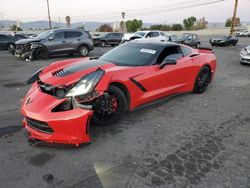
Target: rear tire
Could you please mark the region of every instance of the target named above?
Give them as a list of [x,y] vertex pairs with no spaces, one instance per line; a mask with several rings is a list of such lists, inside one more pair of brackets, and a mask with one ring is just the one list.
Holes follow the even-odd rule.
[[106,46],[106,42],[105,41],[101,41],[101,47],[105,47]]
[[207,66],[203,66],[205,67],[202,67],[198,74],[196,78],[193,92],[197,94],[199,94],[203,93],[207,90],[208,84],[209,84],[211,80],[211,76],[212,76],[210,68]]
[[125,114],[127,110],[128,106],[127,100],[125,95],[118,87],[111,85],[110,85],[109,89],[101,96],[95,101],[93,105],[93,109],[94,113],[92,117],[93,122],[97,125],[102,125],[106,126],[107,125],[111,125],[119,121]]
[[201,48],[200,47],[200,43],[197,43],[196,46],[197,49]]
[[82,57],[86,57],[88,55],[89,51],[88,47],[85,45],[81,45],[78,50],[78,55]]

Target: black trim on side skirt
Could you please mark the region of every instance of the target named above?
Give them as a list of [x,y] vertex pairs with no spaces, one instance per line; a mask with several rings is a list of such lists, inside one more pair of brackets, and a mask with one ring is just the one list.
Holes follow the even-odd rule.
[[129,78],[129,80],[133,82],[136,86],[144,92],[147,92],[146,88],[145,88],[137,81],[132,78]]
[[132,111],[136,111],[150,106],[165,102],[169,100],[174,97],[187,94],[191,93],[193,92],[181,92],[183,93],[178,93],[167,96],[153,101],[149,102],[145,104],[140,105],[131,110]]

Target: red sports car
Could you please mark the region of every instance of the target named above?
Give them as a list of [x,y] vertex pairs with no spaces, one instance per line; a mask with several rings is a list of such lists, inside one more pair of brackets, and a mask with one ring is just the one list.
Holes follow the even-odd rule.
[[108,125],[116,122],[124,116],[126,111],[130,111],[173,95],[187,92],[202,93],[206,90],[209,84],[214,76],[216,68],[216,58],[211,49],[195,49],[182,45],[174,43],[159,43],[138,41],[134,41],[119,46],[108,52],[99,58],[91,60],[87,58],[59,61],[52,64],[36,72],[27,82],[33,84],[23,101],[21,108],[21,112],[24,117],[23,124],[29,135],[29,139],[44,141],[51,143],[56,143],[73,144],[77,146],[82,143],[86,143],[90,142],[89,128],[90,120],[98,124]]

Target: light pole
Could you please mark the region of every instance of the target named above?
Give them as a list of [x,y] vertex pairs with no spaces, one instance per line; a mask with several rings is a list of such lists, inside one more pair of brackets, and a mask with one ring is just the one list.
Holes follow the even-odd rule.
[[0,12],[2,21],[3,32],[4,31],[5,33],[5,29],[4,18],[3,12]]
[[232,20],[230,32],[230,35],[232,35],[234,31],[234,28],[236,16],[238,3],[238,0],[235,0],[234,10]]
[[49,5],[49,0],[47,0],[47,4],[48,14],[49,24],[49,28],[52,29],[51,24],[50,10]]

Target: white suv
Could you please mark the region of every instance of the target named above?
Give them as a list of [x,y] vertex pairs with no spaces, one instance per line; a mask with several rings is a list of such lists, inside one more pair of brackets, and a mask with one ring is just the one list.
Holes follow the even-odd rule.
[[125,34],[122,40],[122,42],[126,42],[134,40],[146,40],[160,42],[164,42],[169,41],[169,37],[165,35],[165,33],[161,31],[138,31],[132,34]]

